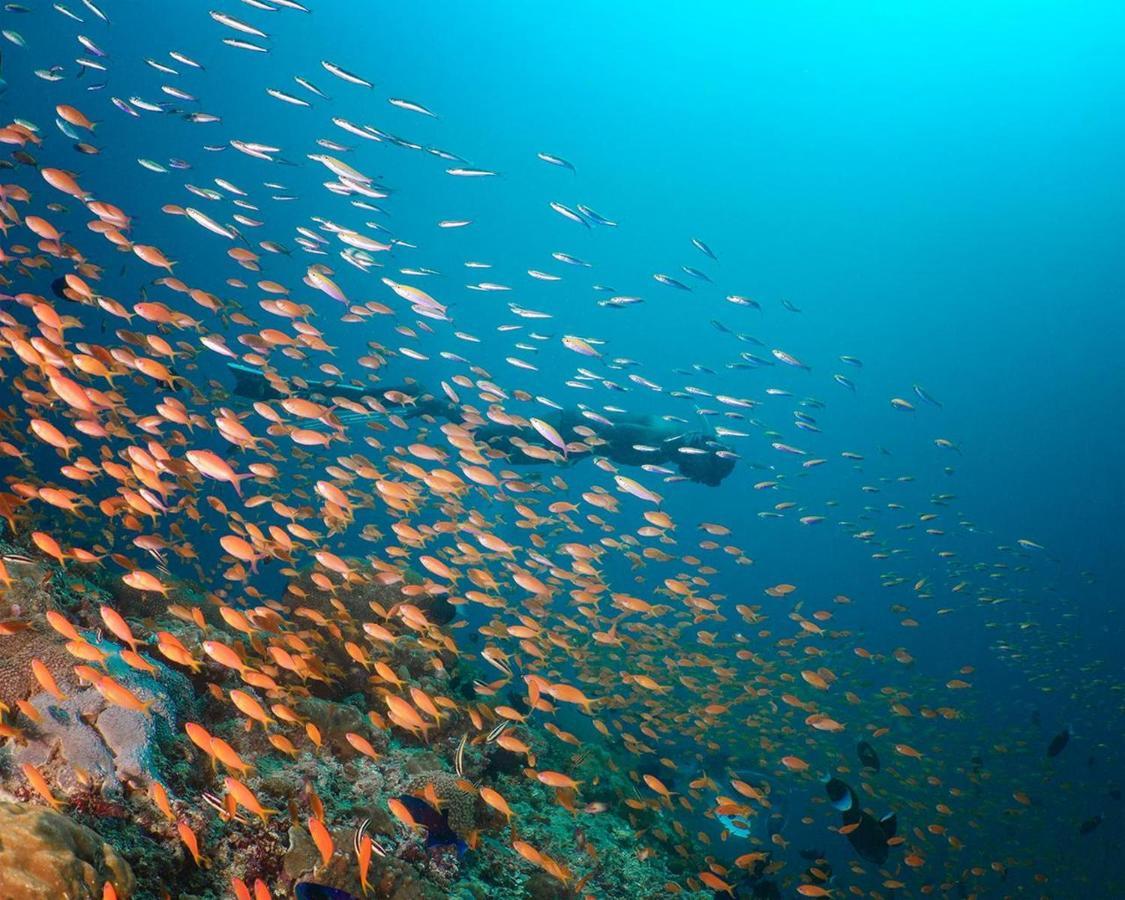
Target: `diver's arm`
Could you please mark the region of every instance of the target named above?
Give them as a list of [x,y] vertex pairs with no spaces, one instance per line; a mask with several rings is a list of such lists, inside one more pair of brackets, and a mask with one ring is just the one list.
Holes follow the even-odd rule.
[[[506,454],[514,465],[551,465],[570,466],[585,454],[579,452],[572,452],[564,455],[559,452],[557,448],[545,441],[533,428],[517,428],[490,422],[479,426],[473,430],[474,439]],[[529,455],[524,450],[524,446],[532,446],[553,452],[554,456],[545,458]],[[547,423],[559,431],[560,420],[557,416]]]
[[293,385],[276,375],[272,378],[262,370],[239,362],[228,362],[227,366],[235,378],[234,394],[254,400],[271,400],[289,396],[307,396],[320,393],[326,397],[337,396],[345,396],[358,400],[364,396],[375,394],[374,390],[361,386],[339,382],[313,381],[302,379],[303,385]]

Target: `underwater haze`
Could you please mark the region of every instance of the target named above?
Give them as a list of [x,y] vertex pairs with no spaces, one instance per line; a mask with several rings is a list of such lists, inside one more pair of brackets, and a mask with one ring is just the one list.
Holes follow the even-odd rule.
[[1113,3],[451,3],[24,1],[0,16],[0,898],[289,898],[1030,897],[1122,896],[1123,520],[1121,334],[1125,332],[1125,10]]

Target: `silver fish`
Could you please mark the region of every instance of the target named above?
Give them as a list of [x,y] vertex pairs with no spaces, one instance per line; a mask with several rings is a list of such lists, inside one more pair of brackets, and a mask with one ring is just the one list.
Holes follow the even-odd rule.
[[575,166],[571,163],[561,157],[551,154],[543,152],[538,152],[537,158],[552,165],[568,169],[572,172],[576,172]]
[[372,83],[348,71],[337,65],[326,60],[322,60],[321,64],[323,68],[340,79],[351,83],[369,88],[374,88]]
[[219,11],[211,10],[208,15],[216,22],[234,30],[259,38],[268,39],[269,35],[253,26],[239,20],[225,13]]

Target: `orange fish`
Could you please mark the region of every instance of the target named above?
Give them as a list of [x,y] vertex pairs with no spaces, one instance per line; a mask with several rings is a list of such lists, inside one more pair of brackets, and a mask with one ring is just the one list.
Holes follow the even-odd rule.
[[177,832],[182,842],[190,853],[197,867],[204,867],[205,861],[201,855],[197,836],[191,828],[186,822],[181,820],[177,824]]
[[34,677],[44,689],[56,699],[63,702],[67,698],[60,690],[54,677],[47,667],[40,659],[36,658],[31,661],[31,666]]
[[263,825],[267,823],[270,816],[276,814],[279,810],[263,807],[250,789],[240,781],[228,775],[224,780],[224,785],[228,793],[234,797],[236,803],[251,813],[259,817]]
[[506,800],[496,791],[487,787],[482,787],[479,791],[480,796],[487,804],[503,814],[510,823],[513,814]]
[[322,865],[327,866],[334,852],[334,841],[321,819],[314,816],[309,818],[308,827],[314,843],[321,855]]
[[552,771],[546,771],[536,773],[536,778],[542,783],[550,787],[569,789],[577,789],[581,783],[574,780],[564,774]]
[[393,816],[405,825],[412,830],[418,827],[417,824],[404,804],[396,798],[390,798],[388,801],[388,807]]
[[357,852],[357,863],[359,876],[363,893],[366,897],[368,890],[368,873],[370,865],[373,847],[373,842],[369,835],[363,834],[358,843],[356,848]]
[[61,811],[61,803],[52,793],[49,785],[42,773],[31,763],[25,763],[21,765],[21,770],[31,786],[55,811]]

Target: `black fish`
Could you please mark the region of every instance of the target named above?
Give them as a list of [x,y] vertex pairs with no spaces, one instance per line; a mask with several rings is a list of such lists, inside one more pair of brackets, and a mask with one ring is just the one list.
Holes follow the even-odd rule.
[[840,779],[832,778],[826,784],[826,790],[833,806],[841,812],[843,826],[854,826],[847,835],[848,841],[862,858],[879,865],[885,863],[889,855],[890,847],[888,840],[894,836],[897,830],[897,817],[895,813],[891,813],[878,820],[869,813],[861,809],[854,791]]
[[1082,823],[1079,828],[1079,835],[1087,835],[1096,829],[1103,822],[1103,816],[1098,814]]
[[884,864],[889,856],[890,845],[886,842],[894,836],[897,826],[897,817],[892,813],[878,820],[865,811],[858,811],[851,814],[855,818],[849,822],[849,816],[845,814],[845,824],[857,824],[856,828],[847,835],[848,840],[859,855],[863,858],[878,865]]
[[78,303],[77,297],[71,289],[70,285],[66,284],[66,277],[62,276],[51,282],[51,293],[61,300],[70,300],[71,303]]
[[854,793],[846,783],[839,779],[833,778],[826,783],[826,791],[834,808],[843,813],[853,810],[856,805],[856,798]]
[[1071,736],[1070,726],[1067,726],[1052,739],[1047,748],[1046,755],[1049,757],[1054,757],[1060,754],[1067,745]]
[[448,812],[439,812],[425,801],[412,795],[402,795],[397,798],[407,809],[414,821],[427,830],[426,847],[446,846],[450,845],[455,846],[460,854],[465,852],[467,845],[451,828],[448,821]]
[[879,773],[881,765],[878,755],[872,746],[868,743],[861,740],[857,746],[857,754],[862,765]]
[[298,900],[359,900],[353,894],[338,888],[311,882],[302,882],[295,885],[295,895]]

